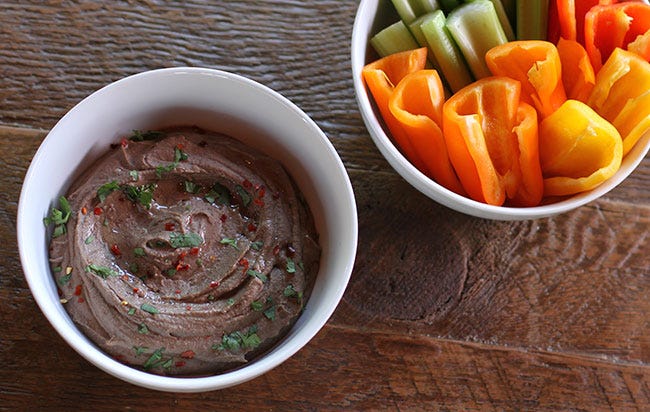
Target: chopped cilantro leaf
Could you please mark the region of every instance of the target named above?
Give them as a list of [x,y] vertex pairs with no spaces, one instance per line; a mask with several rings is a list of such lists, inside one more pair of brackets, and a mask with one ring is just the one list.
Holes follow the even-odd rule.
[[256,301],[252,301],[250,305],[253,310],[256,311],[260,311],[262,310],[264,306],[264,302],[260,301],[262,300],[258,300]]
[[238,185],[235,188],[235,190],[240,197],[242,201],[242,204],[246,207],[250,204],[252,200],[252,197],[242,186]]
[[224,238],[220,240],[221,245],[222,244],[229,245],[236,249],[237,250],[239,250],[237,245],[237,241],[236,239],[228,238]]
[[170,245],[174,248],[193,247],[197,247],[203,243],[203,239],[198,233],[190,232],[185,234],[181,233],[170,233]]
[[142,323],[138,325],[138,333],[143,334],[148,334],[149,332],[149,330],[145,323]]
[[165,348],[162,348],[155,350],[151,355],[145,362],[142,367],[146,370],[151,369],[157,366],[159,366],[163,358],[163,352]]
[[220,344],[216,344],[212,346],[212,350],[228,350],[233,352],[237,352],[242,349],[253,349],[259,346],[261,342],[260,338],[257,334],[257,326],[253,325],[244,333],[240,331],[237,331],[230,334],[224,334]]
[[151,130],[147,131],[133,130],[132,135],[128,139],[132,141],[137,141],[154,140],[164,136],[164,133],[159,131],[153,131]]
[[263,282],[266,282],[268,279],[266,275],[260,272],[250,269],[245,272],[250,276],[255,277],[259,279]]
[[145,255],[144,249],[140,247],[136,247],[138,248],[134,248],[133,251],[134,255],[138,257],[144,257]]
[[187,193],[196,194],[200,190],[200,186],[197,184],[193,182],[187,180],[185,181],[184,182],[184,186],[185,190]]
[[57,237],[62,235],[66,233],[66,225],[71,215],[71,208],[69,203],[65,197],[61,196],[59,199],[59,205],[60,209],[55,208],[51,207],[49,215],[43,219],[44,224],[48,227],[51,223],[55,225],[53,232],[52,237]]
[[295,273],[296,271],[295,263],[291,258],[287,257],[286,265],[286,269],[287,273]]
[[275,306],[271,306],[263,312],[265,317],[272,321],[275,320],[276,313],[275,308]]
[[71,274],[72,273],[61,276],[58,280],[58,284],[62,286],[68,283],[71,277]]
[[263,242],[261,241],[255,241],[250,244],[252,249],[256,250],[257,251],[261,250],[263,246]]
[[139,172],[136,170],[130,170],[129,173],[129,175],[133,181],[135,181],[139,180]]
[[148,303],[143,303],[140,307],[140,309],[151,314],[158,314],[159,312],[159,310],[155,307],[152,305]]
[[138,186],[124,185],[122,186],[122,190],[126,196],[129,200],[135,203],[136,202],[148,209],[151,207],[151,203],[153,199],[153,193],[156,187],[156,184],[149,184],[145,185]]
[[85,271],[93,273],[103,278],[103,279],[107,279],[110,276],[116,276],[119,274],[118,273],[110,268],[105,266],[101,266],[93,264],[90,264],[86,266]]
[[114,180],[112,181],[104,184],[98,188],[97,192],[97,196],[99,200],[100,203],[105,201],[108,195],[114,191],[119,190],[120,186],[118,182]]
[[205,196],[205,199],[210,203],[217,203],[221,205],[228,205],[232,204],[232,198],[230,192],[227,187],[219,183],[215,183]]

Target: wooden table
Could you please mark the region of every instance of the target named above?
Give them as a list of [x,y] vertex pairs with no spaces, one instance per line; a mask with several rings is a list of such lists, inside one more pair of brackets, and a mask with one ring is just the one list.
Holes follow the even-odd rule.
[[[519,222],[488,221],[461,215],[437,204],[417,192],[392,170],[372,143],[358,111],[352,86],[349,45],[357,1],[301,1],[67,2],[3,2],[0,8],[0,271],[0,409],[50,408],[71,410],[160,409],[189,410],[457,410],[650,410],[650,159],[646,158],[629,179],[601,200],[556,218]],[[353,183],[360,215],[358,256],[349,286],[339,307],[322,331],[291,359],[262,377],[228,390],[198,394],[159,393],[127,384],[98,370],[69,348],[40,313],[24,280],[16,248],[16,210],[22,180],[31,158],[47,132],[66,111],[91,92],[124,76],[149,69],[184,65],[217,68],[245,75],[289,97],[317,122],[341,155]]]

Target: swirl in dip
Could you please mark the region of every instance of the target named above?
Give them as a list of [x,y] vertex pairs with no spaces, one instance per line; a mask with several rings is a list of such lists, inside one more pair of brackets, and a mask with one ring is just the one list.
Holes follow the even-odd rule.
[[237,367],[269,348],[285,334],[298,317],[309,294],[319,264],[320,250],[311,213],[299,190],[279,162],[229,137],[193,128],[175,128],[157,132],[136,132],[92,165],[72,186],[61,205],[62,212],[55,209],[45,221],[56,224],[50,246],[51,266],[67,311],[80,329],[101,348],[118,360],[153,373],[172,375],[196,375],[213,373]]

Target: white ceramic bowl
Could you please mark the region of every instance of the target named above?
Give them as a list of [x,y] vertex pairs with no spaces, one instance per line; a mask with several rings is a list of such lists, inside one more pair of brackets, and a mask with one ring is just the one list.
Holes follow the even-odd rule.
[[373,102],[365,87],[361,73],[364,65],[378,58],[369,44],[370,37],[398,19],[390,0],[361,0],[354,23],[351,44],[351,59],[353,80],[356,98],[364,122],[376,146],[394,169],[408,182],[418,190],[432,199],[452,209],[469,215],[496,220],[520,220],[546,217],[569,211],[596,199],[610,191],[619,184],[638,166],[650,149],[650,132],[645,134],[623,160],[621,167],[614,176],[593,190],[581,193],[554,203],[535,207],[519,208],[487,205],[453,193],[429,178],[414,167],[393,144]]
[[[354,194],[346,170],[331,143],[314,122],[295,105],[271,89],[240,76],[221,71],[196,68],[170,68],[141,73],[115,82],[90,95],[66,114],[48,134],[34,157],[25,177],[18,209],[17,232],[20,255],[25,276],[35,299],[44,314],[60,335],[82,356],[106,372],[130,383],[157,390],[180,392],[195,392],[221,389],[247,381],[270,370],[294,354],[310,340],[328,320],[342,297],[352,270],[356,251],[358,227]],[[313,292],[302,315],[286,337],[268,352],[242,368],[214,376],[191,378],[163,377],[137,370],[114,360],[100,350],[76,328],[59,301],[56,286],[49,268],[46,230],[42,220],[54,200],[64,194],[76,175],[123,136],[134,130],[154,129],[181,124],[195,125],[208,130],[229,134],[263,151],[281,161],[298,184],[313,212],[322,248],[321,264]]]

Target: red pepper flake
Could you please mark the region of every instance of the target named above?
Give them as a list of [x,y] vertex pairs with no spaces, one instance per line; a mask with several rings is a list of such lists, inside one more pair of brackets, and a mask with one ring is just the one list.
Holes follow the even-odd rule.
[[216,281],[212,281],[209,286],[211,287],[209,288],[217,288],[220,284],[220,282]]
[[82,285],[77,285],[75,288],[74,295],[76,296],[80,296],[82,292]]
[[252,223],[249,223],[247,227],[249,232],[253,232],[257,230],[257,226],[251,222]]
[[242,183],[243,187],[247,189],[249,189],[253,187],[253,184],[247,179],[245,179]]
[[200,248],[198,247],[194,247],[190,249],[190,255],[198,256],[197,255],[199,254]]
[[180,143],[176,145],[176,148],[180,150],[183,150],[184,146],[182,143]]
[[227,220],[227,216],[226,214],[222,214],[220,217],[221,222],[225,222]]
[[263,207],[265,203],[264,202],[264,201],[259,198],[255,198],[253,201],[255,204],[261,207]]
[[186,362],[184,361],[177,361],[175,364],[176,367],[182,367],[186,365]]
[[101,207],[95,207],[93,212],[95,216],[96,215],[100,215],[104,212],[103,211]]
[[178,259],[180,261],[182,260],[187,256],[187,252],[185,251],[184,251],[180,253]]
[[188,306],[185,307],[186,311],[191,311],[192,309],[192,307],[188,305]]
[[84,303],[85,301],[86,300],[82,297],[79,297],[77,301],[79,303]]
[[238,263],[241,266],[245,266],[243,267],[247,268],[249,267],[249,263],[247,259],[245,258],[241,258]]
[[175,292],[177,294],[181,294],[181,290],[180,289],[176,289]]
[[190,265],[188,264],[182,263],[184,262],[179,262],[176,266],[176,271],[185,271],[190,269]]
[[173,223],[165,223],[165,230],[168,231],[173,231],[175,228],[175,224]]
[[124,282],[125,280],[125,282],[130,280],[128,276],[129,275],[122,275],[121,278]]
[[124,138],[122,138],[120,143],[122,148],[124,148],[128,147],[128,141],[127,139],[123,137]]
[[111,251],[113,255],[117,256],[121,256],[121,252],[117,244],[113,244],[112,246],[111,244],[110,251]]
[[257,194],[258,198],[262,199],[264,197],[265,193],[265,188],[264,186],[260,186],[258,191]]
[[136,287],[133,288],[133,293],[137,294],[139,291],[140,290]]
[[88,214],[87,213],[87,209],[85,206],[81,208],[81,213],[84,215]]
[[195,352],[192,350],[187,350],[178,355],[182,358],[187,359],[193,359],[195,355]]
[[272,254],[273,252],[273,255],[278,255],[280,251],[280,247],[281,246],[277,245],[273,248]]

